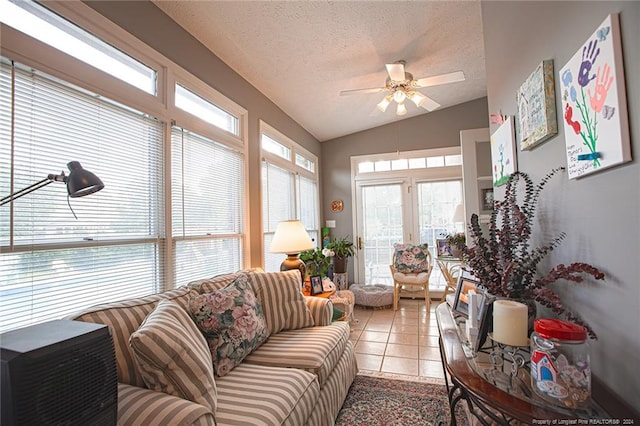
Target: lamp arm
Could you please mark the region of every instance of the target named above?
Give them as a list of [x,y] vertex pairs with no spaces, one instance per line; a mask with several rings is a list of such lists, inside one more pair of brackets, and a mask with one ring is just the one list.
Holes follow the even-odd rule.
[[1,206],[12,201],[30,193],[47,185],[55,181],[64,182],[66,177],[63,171],[61,175],[49,174],[47,178],[41,180],[29,186],[4,197],[0,201],[0,206]]

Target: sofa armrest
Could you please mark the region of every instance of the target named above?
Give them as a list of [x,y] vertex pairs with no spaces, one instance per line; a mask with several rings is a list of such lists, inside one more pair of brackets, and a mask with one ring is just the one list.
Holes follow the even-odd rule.
[[160,425],[164,424],[210,426],[216,424],[214,414],[207,408],[194,402],[164,393],[122,383],[118,383],[118,425]]
[[333,313],[333,304],[329,299],[310,296],[305,296],[306,304],[313,318],[315,326],[325,326],[331,324],[332,317]]

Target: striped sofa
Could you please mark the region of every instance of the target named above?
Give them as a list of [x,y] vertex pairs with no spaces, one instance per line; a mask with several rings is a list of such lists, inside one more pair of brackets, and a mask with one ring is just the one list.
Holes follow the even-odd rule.
[[[235,273],[192,282],[185,286],[150,296],[97,306],[73,315],[69,319],[106,324],[110,326],[115,346],[118,375],[118,424],[127,425],[333,425],[357,371],[354,349],[349,339],[350,330],[347,322],[331,322],[333,309],[330,300],[312,297],[304,299],[313,319],[314,326],[271,333],[267,341],[247,357],[227,375],[215,378],[215,412],[203,405],[165,393],[147,389],[142,374],[138,371],[129,341],[131,336],[161,301],[169,300],[186,309],[190,298],[219,289],[231,283],[240,273]],[[274,314],[289,317],[296,314],[272,302],[278,298],[267,281],[256,294],[265,311],[271,310],[273,323]],[[279,273],[261,273],[260,279],[276,279]],[[272,331],[274,325],[266,314],[267,325]],[[249,272],[250,276],[261,272]]]

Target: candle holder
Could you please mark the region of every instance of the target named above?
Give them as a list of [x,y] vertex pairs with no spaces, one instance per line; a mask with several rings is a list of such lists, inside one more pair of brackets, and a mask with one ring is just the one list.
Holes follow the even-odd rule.
[[504,344],[493,339],[493,334],[489,333],[488,338],[492,343],[488,354],[489,356],[490,368],[484,369],[484,375],[487,381],[500,388],[515,395],[527,398],[531,398],[531,392],[528,385],[530,379],[528,371],[530,362],[530,350],[529,346],[515,346]]
[[519,346],[508,345],[495,340],[492,333],[488,334],[489,339],[493,342],[492,349],[489,355],[491,363],[494,368],[499,368],[504,371],[505,361],[508,361],[510,368],[510,375],[516,377],[521,369],[528,368],[530,361],[530,351],[529,340],[527,340],[527,345]]

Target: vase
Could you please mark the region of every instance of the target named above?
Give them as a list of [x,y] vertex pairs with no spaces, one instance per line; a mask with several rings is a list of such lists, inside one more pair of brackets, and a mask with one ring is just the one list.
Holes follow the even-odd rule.
[[341,257],[335,256],[334,255],[333,260],[334,273],[346,273],[347,271],[347,266],[348,258],[346,257]]

